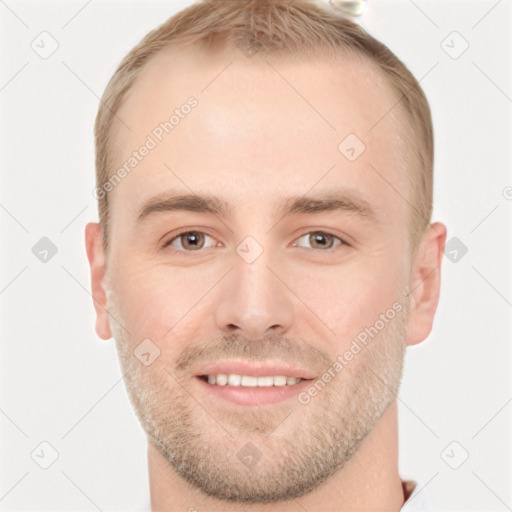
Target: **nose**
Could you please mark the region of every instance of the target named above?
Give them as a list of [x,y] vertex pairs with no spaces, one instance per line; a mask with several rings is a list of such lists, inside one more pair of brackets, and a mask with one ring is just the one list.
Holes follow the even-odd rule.
[[294,317],[294,308],[293,295],[286,285],[286,277],[281,275],[275,264],[266,250],[251,264],[235,254],[233,268],[221,283],[215,312],[215,321],[219,329],[226,333],[230,334],[234,332],[251,340],[260,339],[269,334],[278,334],[282,335],[288,331],[292,325]]

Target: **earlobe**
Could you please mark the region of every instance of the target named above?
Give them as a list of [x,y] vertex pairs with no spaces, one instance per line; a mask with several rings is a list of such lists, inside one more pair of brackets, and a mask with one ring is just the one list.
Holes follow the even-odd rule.
[[104,253],[102,241],[103,234],[101,225],[97,223],[87,223],[85,230],[85,242],[86,250],[91,272],[91,288],[94,306],[96,313],[96,333],[102,339],[106,340],[110,339],[112,335],[109,322],[107,306],[107,296],[104,281],[106,270],[106,259]]
[[430,225],[425,234],[411,268],[407,344],[412,345],[419,343],[427,338],[431,331],[440,295],[441,273],[442,258],[447,234],[446,225],[437,222]]

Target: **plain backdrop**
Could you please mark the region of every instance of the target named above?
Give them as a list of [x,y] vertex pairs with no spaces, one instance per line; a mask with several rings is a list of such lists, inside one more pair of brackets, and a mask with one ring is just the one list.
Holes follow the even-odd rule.
[[[125,393],[113,340],[104,342],[96,336],[84,240],[84,224],[97,219],[94,189],[93,125],[100,95],[122,57],[149,31],[190,1],[28,1],[0,0],[0,137],[1,315],[0,420],[1,438],[0,509],[5,510],[132,510],[148,501],[145,439]],[[370,0],[368,10],[359,21],[370,33],[388,45],[416,75],[430,100],[435,126],[435,205],[433,219],[447,223],[450,252],[443,259],[442,294],[432,334],[424,343],[408,349],[405,373],[399,397],[401,476],[418,480],[436,510],[493,511],[511,510],[511,332],[512,290],[510,277],[512,188],[511,163],[511,0],[394,0]],[[46,262],[37,257],[39,244],[50,247]]]

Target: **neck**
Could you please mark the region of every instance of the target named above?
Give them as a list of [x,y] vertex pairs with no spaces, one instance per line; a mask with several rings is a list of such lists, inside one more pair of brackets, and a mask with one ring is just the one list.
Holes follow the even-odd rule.
[[383,512],[398,512],[403,505],[404,499],[401,481],[398,471],[398,429],[397,406],[395,399],[386,409],[378,423],[362,443],[358,450],[346,465],[320,487],[308,494],[290,502],[266,504],[249,505],[245,503],[229,503],[206,496],[183,480],[152,443],[148,442],[148,465],[152,511],[185,510],[183,511],[206,510],[213,512],[256,512],[289,512],[298,510],[321,510],[327,512],[351,512],[367,510]]

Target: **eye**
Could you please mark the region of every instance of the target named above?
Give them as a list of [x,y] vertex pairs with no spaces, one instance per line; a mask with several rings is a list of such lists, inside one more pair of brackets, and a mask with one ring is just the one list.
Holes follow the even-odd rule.
[[[200,250],[218,246],[214,239],[205,233],[191,230],[180,233],[164,243],[163,248],[170,246],[178,252],[200,252]],[[320,231],[314,231],[301,236],[297,239],[298,243],[296,242],[291,245],[295,246],[306,247],[299,242],[304,239],[306,243],[310,244],[312,249],[323,252],[329,252],[342,245],[348,245],[346,242],[332,234]],[[211,240],[209,247],[207,244],[208,239]]]
[[[169,240],[164,244],[164,248],[171,246],[178,251],[185,252],[191,252],[198,251],[205,248],[205,240],[208,239],[215,240],[207,234],[197,231],[187,231],[179,234]],[[212,246],[216,246],[215,242]]]
[[[320,231],[316,231],[305,234],[297,239],[299,241],[305,239],[307,243],[311,244],[313,249],[318,250],[325,252],[329,252],[339,246],[348,244],[338,237],[331,234]],[[299,246],[304,247],[304,246],[299,244]],[[296,243],[291,245],[297,245]]]

